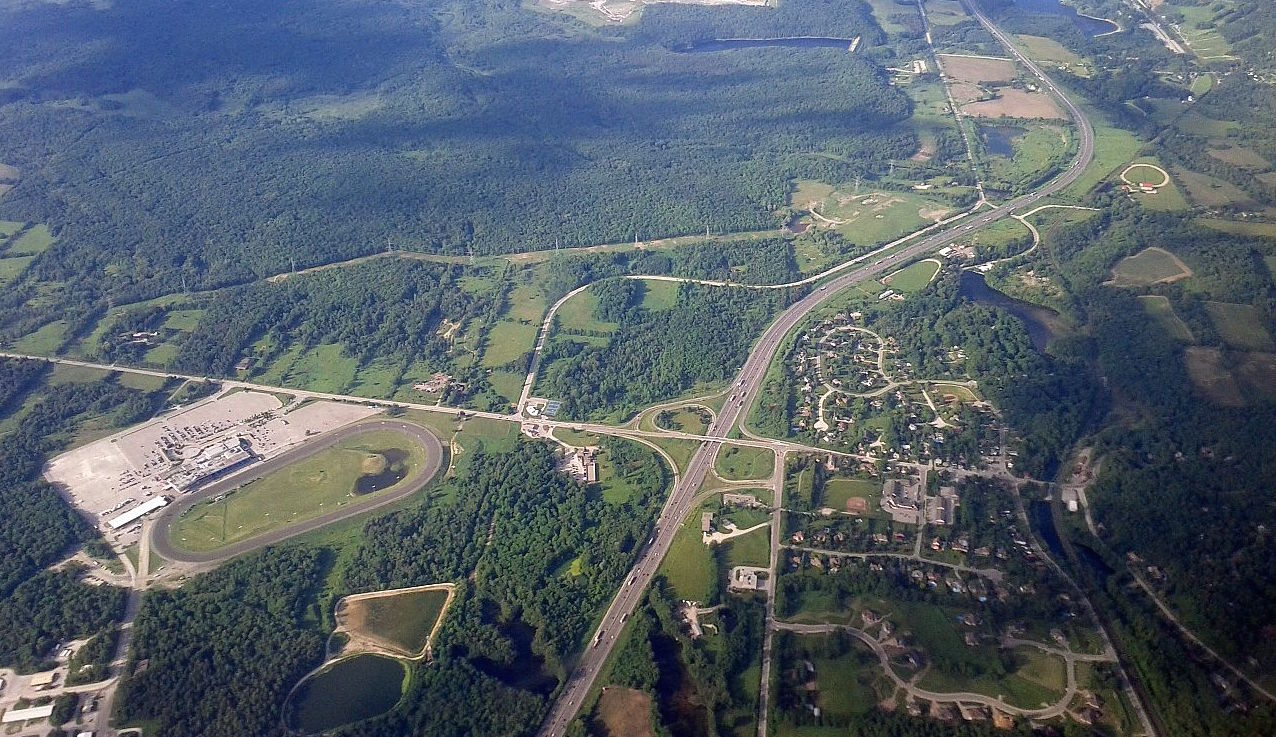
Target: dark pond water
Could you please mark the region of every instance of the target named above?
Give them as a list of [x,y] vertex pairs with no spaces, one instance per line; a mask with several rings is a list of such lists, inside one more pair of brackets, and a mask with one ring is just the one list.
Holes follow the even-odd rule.
[[1082,32],[1091,37],[1117,30],[1118,26],[1114,22],[1081,14],[1074,8],[1064,4],[1059,0],[1013,0],[1015,6],[1028,12],[1066,17]]
[[292,700],[290,727],[308,734],[313,734],[380,715],[392,709],[400,700],[405,668],[400,661],[376,655],[364,654],[341,661],[307,680],[298,690]]
[[[1031,523],[1035,532],[1045,543],[1049,551],[1057,561],[1065,561],[1065,552],[1053,522],[1053,511],[1049,503],[1044,501],[1034,501],[1029,510]],[[1086,545],[1074,542],[1072,547],[1080,562],[1102,583],[1114,572],[1098,553]]]
[[364,475],[358,478],[355,485],[355,494],[362,495],[374,492],[391,487],[406,477],[409,469],[407,462],[409,453],[401,449],[388,449],[374,452],[386,460],[385,468],[380,473]]
[[779,47],[806,48],[839,48],[848,51],[854,39],[823,37],[789,37],[784,38],[750,39],[710,39],[692,42],[675,46],[672,50],[679,53],[699,53],[716,52],[744,48]]
[[1014,144],[1027,132],[1023,128],[1012,126],[978,126],[979,135],[989,154],[1011,158],[1015,155]]
[[556,678],[544,670],[544,662],[530,649],[535,635],[535,629],[518,619],[511,622],[491,622],[511,641],[514,658],[509,662],[500,662],[486,658],[475,658],[472,662],[476,669],[512,687],[547,696],[557,687],[558,683]]
[[976,303],[1004,309],[1022,321],[1035,347],[1043,352],[1054,335],[1048,323],[1058,315],[1048,309],[1012,298],[988,286],[982,274],[971,271],[963,271],[960,278],[959,291],[962,296]]

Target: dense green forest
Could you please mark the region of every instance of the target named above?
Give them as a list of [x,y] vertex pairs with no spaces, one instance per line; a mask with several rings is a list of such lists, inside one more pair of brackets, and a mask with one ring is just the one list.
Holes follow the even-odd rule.
[[637,25],[592,29],[565,14],[534,12],[504,1],[365,7],[314,0],[269,8],[243,0],[222,4],[146,2],[108,6],[23,4],[0,10],[0,26],[21,30],[22,43],[6,44],[0,58],[11,82],[0,94],[0,160],[22,169],[22,182],[0,202],[0,217],[48,223],[59,239],[0,300],[0,324],[10,335],[62,317],[75,327],[105,307],[180,291],[230,285],[304,266],[395,248],[457,254],[488,253],[613,242],[703,231],[732,232],[775,227],[792,178],[844,181],[877,173],[917,150],[908,98],[870,57],[829,50],[752,49],[745,53],[677,53],[673,47],[695,38],[778,34],[860,36],[866,49],[882,38],[865,3],[818,0],[777,8],[659,6],[648,8]]
[[42,572],[19,585],[0,600],[0,621],[6,623],[0,629],[0,662],[27,672],[48,665],[55,646],[70,639],[100,632],[123,614],[125,591],[112,586],[95,586],[80,584],[80,569],[70,568],[59,572]]
[[606,453],[636,492],[624,503],[605,502],[597,492],[555,472],[551,447],[542,443],[523,443],[511,453],[496,455],[479,451],[455,486],[454,502],[396,514],[369,525],[362,545],[343,570],[349,588],[357,590],[463,579],[473,570],[472,579],[461,588],[429,668],[419,670],[401,710],[339,732],[348,735],[452,735],[528,733],[538,722],[597,616],[623,580],[659,508],[667,479],[664,468],[649,450],[627,441],[606,441]]
[[312,601],[326,569],[323,551],[293,548],[273,550],[235,561],[193,580],[176,590],[154,589],[148,594],[136,620],[127,680],[122,684],[116,717],[124,723],[146,721],[161,734],[174,737],[267,736],[282,733],[280,715],[284,698],[296,682],[322,659],[323,642]]
[[619,328],[604,345],[589,344],[558,333],[546,347],[536,393],[563,401],[563,417],[582,418],[603,413],[629,413],[641,407],[685,393],[699,384],[728,381],[743,364],[752,343],[772,317],[800,293],[796,290],[757,291],[740,288],[704,287],[692,284],[679,285],[676,303],[668,309],[655,310],[642,307],[642,283],[627,281],[599,287],[598,318],[619,321]]

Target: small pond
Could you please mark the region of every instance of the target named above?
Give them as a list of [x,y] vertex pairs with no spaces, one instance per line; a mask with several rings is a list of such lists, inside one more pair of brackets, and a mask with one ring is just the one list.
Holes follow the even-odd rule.
[[288,727],[308,734],[313,734],[380,715],[392,709],[399,701],[406,672],[404,664],[394,659],[372,654],[361,654],[338,662],[304,681],[290,699]]

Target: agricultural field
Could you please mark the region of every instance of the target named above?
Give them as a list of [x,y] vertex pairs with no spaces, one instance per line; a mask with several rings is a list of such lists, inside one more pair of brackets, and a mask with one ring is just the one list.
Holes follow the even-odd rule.
[[1006,82],[1014,80],[1019,75],[1015,62],[1008,58],[1001,59],[947,54],[938,54],[946,75],[959,82],[979,83],[990,82]]
[[1184,21],[1178,28],[1189,48],[1204,61],[1233,58],[1230,54],[1231,46],[1218,29],[1216,12],[1211,6],[1224,7],[1216,3],[1199,5],[1176,2],[1163,3],[1162,10],[1172,10],[1182,14]]
[[1124,258],[1112,268],[1112,285],[1117,286],[1145,286],[1174,283],[1191,277],[1193,273],[1191,269],[1172,253],[1159,247],[1150,247],[1134,255]]
[[1217,231],[1242,235],[1276,239],[1276,223],[1268,223],[1250,222],[1213,218],[1197,218],[1195,222]]
[[1011,87],[998,88],[994,99],[971,102],[962,106],[962,111],[972,117],[993,119],[1006,118],[1055,120],[1066,119],[1066,116],[1049,96],[1040,92],[1030,92]]
[[361,651],[387,650],[392,654],[408,658],[417,659],[425,656],[432,636],[436,631],[452,598],[454,587],[448,584],[362,594],[346,597],[338,603],[336,611],[337,631],[346,633],[350,639],[343,649],[343,654]]
[[10,257],[0,258],[0,286],[4,286],[15,282],[18,278],[23,273],[34,258],[34,256],[19,256],[15,257]]
[[1244,350],[1269,351],[1276,349],[1276,344],[1269,333],[1261,312],[1251,305],[1206,301],[1205,306],[1213,324],[1225,343],[1232,347]]
[[930,23],[938,26],[955,25],[967,21],[969,17],[958,0],[925,0],[924,4],[927,17]]
[[1195,338],[1189,328],[1175,312],[1172,305],[1167,297],[1156,295],[1145,295],[1138,297],[1146,312],[1157,321],[1166,332],[1179,342],[1190,344],[1195,342]]
[[1272,169],[1272,163],[1250,148],[1229,144],[1224,147],[1210,148],[1207,153],[1211,157],[1240,168],[1255,171],[1263,171]]
[[1053,39],[1045,37],[1018,33],[1017,38],[1026,55],[1030,58],[1046,67],[1051,65],[1080,77],[1090,77],[1093,73],[1093,68],[1090,63]]
[[722,446],[715,464],[715,471],[726,480],[744,480],[769,478],[774,469],[775,454],[770,449],[739,446]]
[[36,224],[11,241],[4,253],[6,257],[23,256],[35,256],[44,252],[53,245],[55,239],[46,224]]
[[193,552],[213,551],[293,523],[303,521],[353,502],[361,496],[394,488],[413,481],[425,465],[425,450],[400,434],[390,431],[371,431],[343,440],[335,445],[250,483],[219,500],[197,505],[175,522],[171,529],[171,540],[176,547]]
[[1218,405],[1228,407],[1240,407],[1246,404],[1245,399],[1236,381],[1226,366],[1221,352],[1217,349],[1192,347],[1186,349],[1184,355],[1185,365],[1193,385],[1209,400]]
[[926,259],[910,265],[885,277],[880,281],[883,285],[900,292],[913,293],[921,291],[932,281],[941,268],[940,262],[933,259]]
[[1212,176],[1176,167],[1171,170],[1173,177],[1181,182],[1191,202],[1202,207],[1215,208],[1233,205],[1243,205],[1252,201],[1248,194],[1235,185]]

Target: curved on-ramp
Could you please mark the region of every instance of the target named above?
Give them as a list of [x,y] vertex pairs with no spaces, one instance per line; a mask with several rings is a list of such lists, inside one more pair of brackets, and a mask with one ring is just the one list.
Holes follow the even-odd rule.
[[[402,421],[378,419],[358,423],[331,432],[252,467],[244,472],[220,480],[198,491],[179,497],[157,516],[150,532],[152,550],[161,557],[174,562],[204,564],[217,563],[263,547],[276,544],[305,533],[391,505],[415,493],[433,480],[442,466],[444,450],[438,438],[421,426]],[[228,492],[332,447],[343,440],[370,432],[387,430],[400,432],[419,444],[425,452],[424,468],[400,488],[382,493],[375,493],[348,506],[211,551],[198,553],[179,549],[173,545],[170,536],[173,523],[192,507],[213,497]]]

